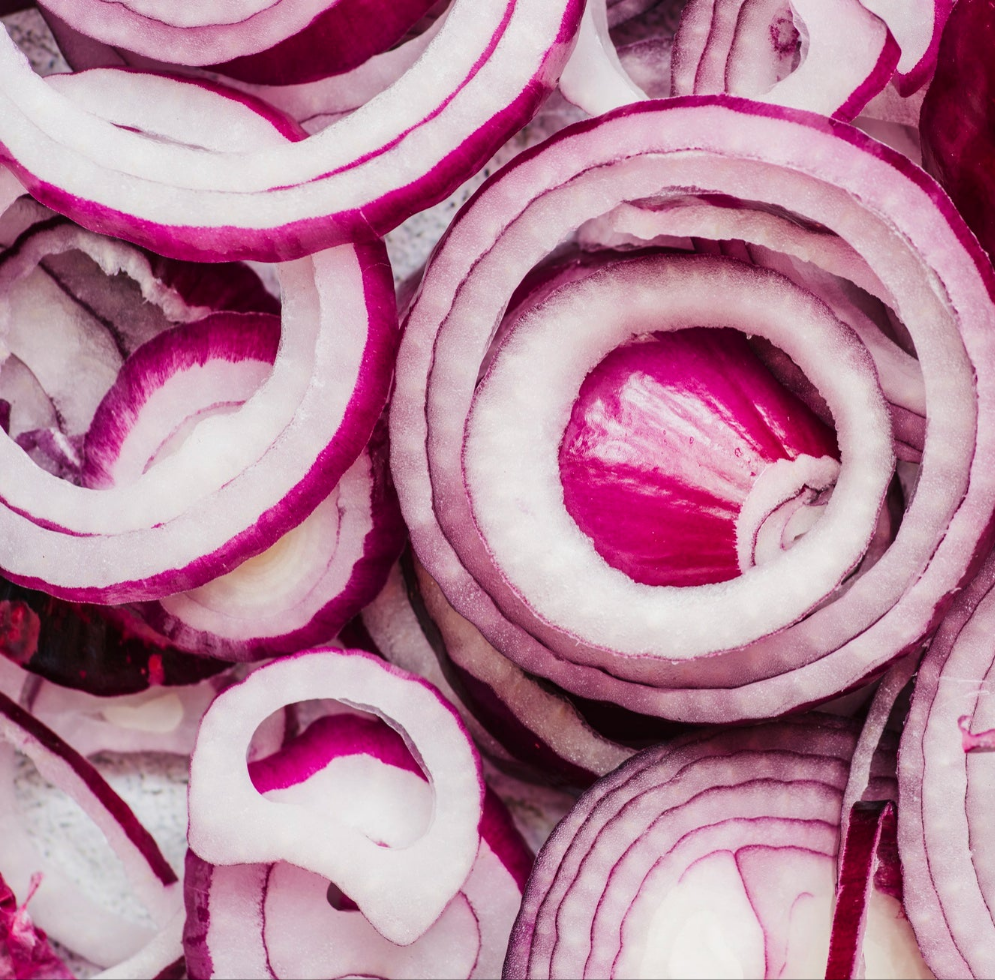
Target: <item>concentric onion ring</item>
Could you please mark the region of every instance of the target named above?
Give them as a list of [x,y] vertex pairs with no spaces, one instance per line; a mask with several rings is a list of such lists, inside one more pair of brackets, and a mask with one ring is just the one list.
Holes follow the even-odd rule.
[[[484,187],[455,221],[428,269],[408,317],[391,415],[392,464],[402,506],[418,556],[460,614],[473,622],[490,643],[522,666],[578,694],[615,700],[635,710],[691,722],[766,716],[834,695],[872,677],[931,630],[991,537],[995,476],[983,464],[995,438],[992,393],[988,383],[994,343],[991,269],[941,190],[907,160],[850,128],[804,113],[718,96],[639,104],[574,127],[520,158]],[[894,541],[879,562],[842,593],[793,624],[787,619],[761,638],[735,650],[718,639],[706,656],[686,665],[673,664],[668,641],[630,661],[593,643],[579,643],[566,622],[556,627],[513,602],[499,562],[479,574],[491,546],[472,523],[461,474],[464,434],[480,368],[508,300],[526,274],[584,222],[626,201],[661,200],[689,194],[791,217],[790,225],[816,239],[844,243],[879,280],[912,338],[922,367],[928,423],[918,487]],[[758,608],[772,598],[756,591]]]

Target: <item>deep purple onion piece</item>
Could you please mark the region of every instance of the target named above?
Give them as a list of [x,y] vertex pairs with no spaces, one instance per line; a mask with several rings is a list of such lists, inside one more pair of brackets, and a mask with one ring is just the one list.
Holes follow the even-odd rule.
[[937,178],[951,196],[957,208],[990,256],[995,254],[995,175],[990,163],[995,150],[995,67],[990,56],[995,37],[995,7],[987,0],[959,0],[943,30],[935,71],[922,106],[920,129],[924,167]]
[[210,66],[211,70],[232,78],[264,85],[285,85],[306,83],[349,71],[402,39],[437,0],[406,0],[384,3],[379,0],[340,0],[319,13],[306,28],[264,51]]
[[107,607],[73,603],[0,579],[0,654],[33,673],[62,686],[104,696],[134,693],[151,687],[192,684],[228,668],[225,662],[182,652],[146,626],[134,613]]
[[879,875],[889,883],[897,881],[898,895],[901,899],[901,877],[897,862],[896,815],[894,802],[855,803],[850,814],[848,834],[842,843],[842,852],[826,972],[826,980],[845,980],[862,974],[862,947],[867,921],[867,905],[871,891],[877,884]]
[[[806,406],[784,389],[752,354],[744,335],[734,330],[687,329],[616,349],[588,374],[575,404],[559,450],[560,470],[567,510],[609,564],[647,585],[697,585],[728,580],[740,574],[736,545],[736,520],[759,473],[775,460],[839,455],[834,435]],[[683,451],[700,460],[694,483],[682,469],[670,466],[669,456]],[[674,431],[688,447],[677,447]]]

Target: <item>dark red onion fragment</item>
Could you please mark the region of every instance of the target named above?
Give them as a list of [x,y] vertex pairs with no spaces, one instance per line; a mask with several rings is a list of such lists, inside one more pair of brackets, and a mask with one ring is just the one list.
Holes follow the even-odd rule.
[[[330,4],[301,31],[282,40],[267,50],[211,66],[216,71],[225,76],[259,84],[272,85],[300,84],[347,72],[394,45],[432,8],[437,0],[392,0],[386,3],[381,0],[341,0]],[[144,52],[151,57],[163,60],[164,55],[153,48]]]
[[[995,486],[984,461],[992,441],[990,387],[983,377],[991,361],[992,271],[940,189],[906,159],[852,129],[817,116],[714,96],[636,105],[564,131],[504,169],[457,218],[428,268],[407,319],[391,413],[392,466],[415,551],[454,607],[501,653],[573,693],[615,701],[637,711],[688,721],[727,721],[782,712],[855,688],[917,645],[934,627],[990,539]],[[682,234],[700,242],[720,212],[750,226],[750,241],[863,289],[914,339],[927,419],[918,485],[892,541],[873,565],[841,579],[819,590],[800,564],[785,586],[769,591],[759,585],[740,614],[732,615],[723,590],[722,610],[683,620],[647,617],[626,599],[626,615],[594,620],[605,599],[605,571],[594,562],[558,561],[559,574],[548,575],[565,542],[554,478],[537,481],[526,474],[555,472],[555,452],[575,395],[588,370],[620,342],[658,329],[647,302],[640,319],[594,356],[579,353],[529,356],[531,338],[516,346],[498,333],[497,355],[488,352],[496,323],[520,282],[580,226],[629,202],[680,216],[685,202],[701,208]],[[760,309],[768,322],[778,305],[734,300],[739,286],[702,292],[684,325],[736,320],[741,310]],[[825,396],[841,379],[835,354],[783,334],[777,341]],[[725,256],[722,245],[741,236],[720,232],[711,256],[671,257],[683,269],[741,270],[743,283],[775,273]],[[732,581],[744,590],[788,568],[823,524],[821,520],[788,551]],[[854,396],[837,393],[834,412],[845,477],[851,436],[868,432],[852,413]],[[674,595],[629,581],[626,588],[652,602],[696,603],[699,585]],[[802,275],[792,289],[778,287],[779,300],[804,293],[820,321],[826,310]],[[864,498],[867,540],[877,542],[881,498]],[[590,304],[571,307],[576,337],[596,337],[596,317],[579,329]],[[870,467],[885,463],[875,480],[891,480],[887,457],[865,446]],[[638,277],[634,273],[617,308],[630,317]],[[811,586],[814,603],[787,614],[788,600]],[[595,275],[569,287],[587,300],[596,295]],[[502,400],[516,376],[529,399]],[[785,616],[773,629],[758,625],[775,608]],[[558,531],[535,531],[549,511]],[[596,307],[602,324],[612,319],[610,302]],[[839,482],[826,511],[843,506]],[[525,435],[547,418],[540,441]],[[846,535],[854,531],[854,513],[847,504]],[[759,314],[746,332],[765,333]],[[534,323],[521,336],[547,337]],[[690,296],[690,277],[673,280]],[[750,622],[758,634],[732,635]],[[592,551],[573,528],[571,542]],[[885,422],[890,445],[897,439],[891,422]],[[679,240],[651,244],[688,249]],[[673,302],[655,302],[675,317]],[[688,658],[701,635],[701,655]],[[548,304],[564,303],[565,287]]]
[[228,665],[223,662],[183,652],[147,626],[137,614],[127,609],[68,602],[0,579],[0,655],[44,679],[69,688],[105,697],[135,693],[151,687],[192,684],[217,674]]
[[902,882],[897,850],[895,804],[890,802],[854,803],[848,822],[848,831],[842,839],[840,865],[827,963],[825,975],[827,979],[866,976],[863,948],[868,919],[868,908],[874,889],[882,891],[902,901]]
[[985,0],[964,0],[955,6],[942,36],[935,73],[922,105],[921,132],[924,166],[940,181],[989,255],[995,254],[995,189],[990,162],[995,149],[993,97],[995,90],[995,75],[989,55],[995,35],[995,9]]

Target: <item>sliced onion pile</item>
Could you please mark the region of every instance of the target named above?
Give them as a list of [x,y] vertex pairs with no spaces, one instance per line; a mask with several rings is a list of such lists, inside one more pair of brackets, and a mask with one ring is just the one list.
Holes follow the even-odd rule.
[[[984,0],[745,0],[0,0],[0,930],[0,980],[75,976],[128,977],[986,977],[995,974],[994,875],[987,814],[995,723],[987,711],[995,573],[995,275],[991,263],[991,2]],[[74,837],[65,808],[78,805],[111,847],[95,864],[45,836]],[[37,75],[18,46],[43,46],[47,75]],[[130,885],[110,900],[111,868],[119,858]]]

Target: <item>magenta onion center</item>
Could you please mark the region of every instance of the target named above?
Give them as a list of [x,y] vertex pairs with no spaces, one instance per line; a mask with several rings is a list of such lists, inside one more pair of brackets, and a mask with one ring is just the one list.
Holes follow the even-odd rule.
[[759,475],[774,461],[807,455],[840,457],[834,433],[797,398],[780,385],[752,353],[745,336],[737,331],[697,328],[659,334],[616,348],[589,373],[581,388],[558,452],[566,509],[608,563],[642,584],[693,586],[730,580],[740,574],[736,542],[736,520]]

